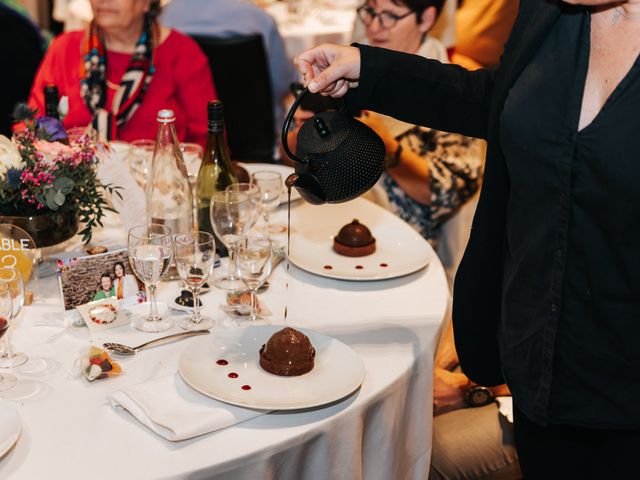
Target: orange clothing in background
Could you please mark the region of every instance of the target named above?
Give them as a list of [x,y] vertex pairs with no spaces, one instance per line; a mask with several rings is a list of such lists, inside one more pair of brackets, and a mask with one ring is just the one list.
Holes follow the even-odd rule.
[[455,17],[456,43],[455,52],[452,57],[452,62],[457,63],[470,69],[485,68],[493,68],[497,66],[505,43],[509,35],[519,9],[519,0],[463,0],[461,6],[457,9]]

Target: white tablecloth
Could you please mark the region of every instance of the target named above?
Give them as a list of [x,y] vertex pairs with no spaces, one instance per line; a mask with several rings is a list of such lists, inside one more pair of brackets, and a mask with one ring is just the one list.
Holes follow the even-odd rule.
[[[433,353],[448,302],[448,290],[442,266],[435,258],[426,269],[401,278],[370,282],[348,282],[319,277],[291,266],[288,274],[281,264],[271,278],[271,287],[261,298],[274,313],[274,323],[282,323],[284,308],[288,305],[288,321],[291,325],[313,329],[332,336],[352,347],[362,357],[367,374],[359,392],[328,407],[285,413],[270,413],[222,431],[178,443],[172,443],[152,433],[126,413],[120,413],[105,403],[105,396],[115,390],[176,371],[180,352],[189,346],[190,339],[147,350],[121,363],[126,373],[117,378],[90,383],[70,376],[74,359],[92,343],[98,345],[107,340],[136,345],[154,337],[126,327],[90,334],[85,329],[68,331],[49,343],[44,342],[60,330],[36,324],[62,309],[55,278],[41,279],[34,305],[26,307],[15,328],[14,345],[30,355],[59,361],[59,368],[47,376],[20,375],[17,390],[0,393],[0,398],[25,397],[15,404],[22,418],[23,431],[15,447],[0,462],[0,479],[29,480],[44,478],[110,480],[116,479],[199,478],[304,480],[309,479],[409,479],[428,478],[432,419],[432,375]],[[222,293],[215,288],[202,299],[218,318]],[[111,244],[124,241],[123,232],[115,225],[101,233]],[[315,208],[298,201],[291,214],[295,226],[296,215],[312,215]],[[161,299],[175,296],[179,286],[175,282],[162,284]],[[343,205],[349,219],[362,199]],[[283,223],[287,211],[281,207],[273,219]]]

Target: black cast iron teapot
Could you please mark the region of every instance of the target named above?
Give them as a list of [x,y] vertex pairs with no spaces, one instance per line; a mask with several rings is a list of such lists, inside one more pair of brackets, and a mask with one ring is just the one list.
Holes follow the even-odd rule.
[[383,171],[386,152],[382,139],[368,126],[352,117],[344,107],[337,111],[329,111],[317,113],[303,124],[297,136],[297,144],[296,155],[290,151],[287,140],[287,133],[295,112],[308,91],[304,89],[293,104],[286,118],[282,133],[282,143],[284,151],[288,157],[296,162],[295,172],[286,179],[286,185],[295,187],[303,198],[310,204],[339,203],[348,201],[366,192],[376,183]]

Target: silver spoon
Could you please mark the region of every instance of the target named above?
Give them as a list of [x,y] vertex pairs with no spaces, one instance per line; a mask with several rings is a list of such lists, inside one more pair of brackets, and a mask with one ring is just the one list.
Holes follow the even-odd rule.
[[172,342],[185,337],[209,334],[210,330],[195,330],[182,332],[158,338],[142,344],[135,347],[131,347],[123,344],[110,342],[103,343],[104,348],[115,354],[124,355],[135,355],[137,351],[148,347]]

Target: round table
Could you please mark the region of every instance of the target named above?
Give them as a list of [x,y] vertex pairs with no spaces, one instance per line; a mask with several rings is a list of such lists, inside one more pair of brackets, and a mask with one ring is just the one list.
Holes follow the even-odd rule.
[[[114,409],[106,403],[105,396],[121,388],[176,371],[180,354],[195,338],[151,349],[121,362],[125,373],[119,377],[90,383],[72,376],[74,360],[91,344],[114,341],[135,345],[167,333],[146,335],[127,326],[91,334],[86,329],[68,330],[52,339],[61,329],[47,326],[61,315],[62,308],[55,275],[32,283],[28,289],[35,290],[35,304],[25,307],[14,331],[14,346],[34,358],[46,358],[54,368],[47,376],[31,376],[17,372],[20,381],[16,391],[0,392],[0,398],[27,397],[13,402],[22,419],[22,433],[14,448],[0,460],[0,479],[29,480],[40,478],[91,479],[224,478],[297,480],[326,478],[407,479],[427,478],[431,451],[433,356],[443,318],[448,310],[449,294],[442,264],[435,257],[427,267],[407,276],[381,281],[360,282],[336,280],[308,273],[291,265],[289,272],[281,264],[270,279],[271,287],[260,297],[273,312],[273,323],[282,323],[285,305],[289,306],[287,324],[322,332],[347,344],[363,359],[366,377],[360,389],[352,395],[328,406],[301,411],[269,413],[226,429],[174,444],[155,434],[124,411]],[[315,207],[296,201],[291,212],[293,228],[299,215],[314,215],[314,209],[329,208],[351,220],[365,201],[360,199],[341,205]],[[116,216],[97,236],[107,243],[124,245],[124,235]],[[203,298],[204,305],[220,319],[223,293],[215,288]],[[177,282],[164,282],[159,299],[168,299],[178,294]],[[272,221],[285,223],[286,208],[279,208]]]
[[[306,50],[323,43],[347,44],[351,41],[356,15],[356,8],[360,5],[350,1],[340,2],[326,2],[317,6],[302,0],[303,12],[297,17],[292,15],[288,12],[286,2],[275,2],[266,7],[266,11],[275,18],[280,33],[283,39],[288,56],[292,58]],[[338,3],[332,6],[331,3]]]

